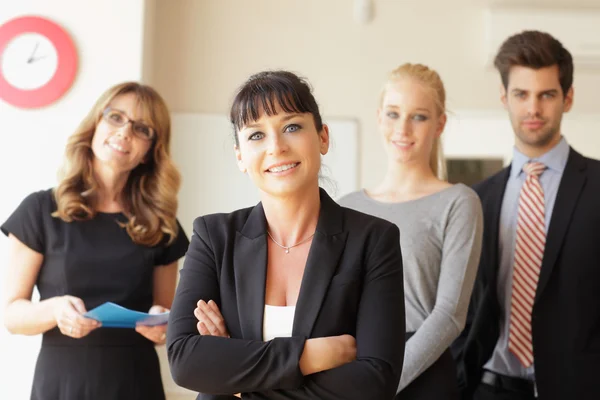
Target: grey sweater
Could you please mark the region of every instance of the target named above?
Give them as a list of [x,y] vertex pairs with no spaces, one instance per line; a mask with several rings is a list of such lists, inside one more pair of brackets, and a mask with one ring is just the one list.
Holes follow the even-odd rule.
[[415,200],[397,203],[386,203],[377,201],[367,196],[363,189],[340,198],[340,205],[383,218],[396,224],[400,230],[400,239],[404,268],[404,282],[406,317],[406,331],[416,333],[407,341],[403,369],[398,391],[402,390],[435,362],[464,328],[470,298],[480,257],[483,224],[481,204],[476,192],[461,183],[432,194]]

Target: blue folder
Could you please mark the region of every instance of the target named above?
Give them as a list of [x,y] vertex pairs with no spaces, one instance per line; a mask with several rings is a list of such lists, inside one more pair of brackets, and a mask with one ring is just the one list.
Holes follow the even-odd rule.
[[157,314],[152,314],[131,310],[111,302],[107,302],[85,313],[83,316],[94,319],[102,323],[102,327],[115,328],[134,328],[138,325],[154,326],[166,324],[168,320],[169,312]]

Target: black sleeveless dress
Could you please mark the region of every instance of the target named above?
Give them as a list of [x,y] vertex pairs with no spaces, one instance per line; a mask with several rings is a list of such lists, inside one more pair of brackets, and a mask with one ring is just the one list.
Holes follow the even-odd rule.
[[[153,247],[147,247],[135,244],[117,221],[127,221],[123,214],[100,213],[90,221],[66,223],[51,215],[57,208],[51,190],[30,194],[1,227],[3,234],[12,234],[27,246],[45,256],[36,283],[41,300],[68,294],[81,298],[88,311],[109,300],[131,309],[147,312],[153,303],[153,268],[179,260],[185,253],[189,242],[180,225],[177,239],[169,247],[164,244]],[[102,400],[165,399],[158,358],[153,343],[132,329],[98,328],[82,339],[67,338],[56,328],[44,333],[35,371],[31,399],[40,400]]]

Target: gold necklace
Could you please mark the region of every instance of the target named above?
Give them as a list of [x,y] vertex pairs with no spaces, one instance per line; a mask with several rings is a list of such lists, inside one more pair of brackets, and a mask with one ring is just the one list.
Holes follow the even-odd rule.
[[268,230],[267,232],[268,235],[275,244],[283,249],[284,249],[286,254],[289,254],[290,249],[306,242],[310,240],[316,234],[314,233],[307,238],[293,245],[289,246],[285,246],[277,242],[270,233]]

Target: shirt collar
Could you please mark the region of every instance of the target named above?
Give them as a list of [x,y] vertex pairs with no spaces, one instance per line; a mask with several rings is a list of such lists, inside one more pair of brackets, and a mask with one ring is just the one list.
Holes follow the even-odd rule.
[[559,173],[562,174],[566,165],[570,149],[569,146],[564,137],[561,137],[560,142],[550,150],[539,157],[531,159],[522,153],[515,147],[513,150],[513,159],[511,163],[511,177],[515,178],[521,173],[524,165],[531,161],[535,161],[543,163],[547,168]]

